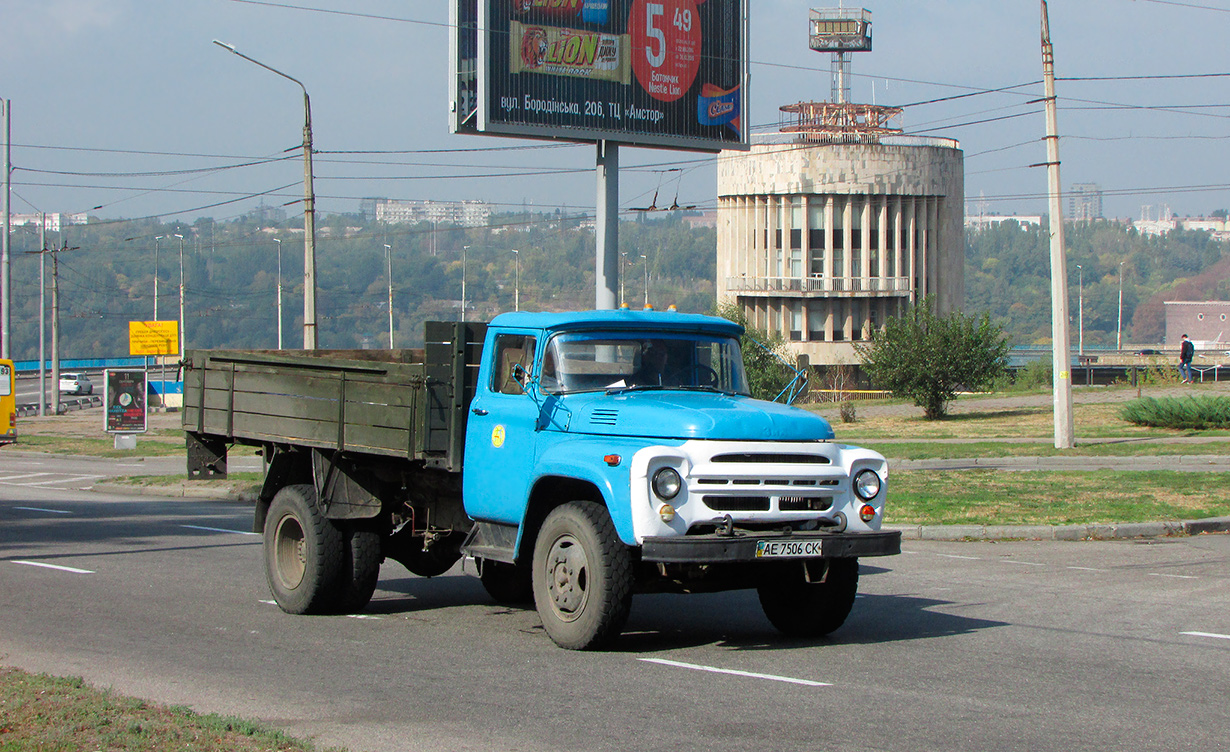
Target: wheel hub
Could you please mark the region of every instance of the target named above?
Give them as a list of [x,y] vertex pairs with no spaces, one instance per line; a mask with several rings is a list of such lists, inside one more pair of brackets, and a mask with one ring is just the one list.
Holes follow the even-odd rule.
[[583,548],[574,536],[565,535],[554,541],[547,558],[548,579],[551,599],[555,610],[563,620],[572,621],[583,611],[588,595],[588,561]]

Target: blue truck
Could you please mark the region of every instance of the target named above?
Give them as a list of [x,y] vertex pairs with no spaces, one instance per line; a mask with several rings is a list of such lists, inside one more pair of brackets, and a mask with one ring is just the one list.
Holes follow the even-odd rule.
[[301,351],[191,350],[185,358],[184,422],[190,478],[225,478],[228,449],[236,445],[258,448],[267,469],[255,511],[255,531],[263,534],[265,573],[276,603],[288,613],[339,613],[364,609],[374,593],[381,563],[391,558],[422,577],[444,574],[464,556],[470,557],[486,591],[499,603],[534,603],[547,634],[562,648],[587,649],[606,646],[621,633],[634,593],[755,589],[769,622],[790,637],[819,637],[841,627],[855,602],[859,558],[900,553],[900,533],[881,529],[889,474],[882,454],[837,442],[827,421],[802,409],[751,398],[739,344],[743,327],[722,318],[667,312],[621,310],[566,313],[508,313],[489,323],[429,322],[423,350]]

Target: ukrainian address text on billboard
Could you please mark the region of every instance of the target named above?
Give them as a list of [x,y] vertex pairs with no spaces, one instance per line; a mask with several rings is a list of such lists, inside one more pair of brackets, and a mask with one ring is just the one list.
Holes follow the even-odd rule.
[[[459,124],[469,115],[477,131],[586,140],[609,139],[623,142],[713,150],[739,147],[747,143],[743,120],[745,0],[459,0],[456,71],[478,70],[473,113],[466,113],[465,82],[459,81]],[[473,68],[464,59],[469,50],[479,57]],[[466,5],[477,12],[470,26]],[[466,36],[473,32],[476,44],[467,44]]]

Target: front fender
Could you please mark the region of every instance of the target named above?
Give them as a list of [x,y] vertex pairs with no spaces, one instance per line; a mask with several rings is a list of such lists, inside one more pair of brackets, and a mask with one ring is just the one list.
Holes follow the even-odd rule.
[[[587,438],[568,437],[568,440],[560,441],[541,452],[534,474],[534,486],[546,478],[568,478],[594,485],[602,496],[621,541],[628,545],[637,545],[631,511],[631,479],[633,454],[649,444],[644,441],[629,441],[611,437]],[[613,465],[608,463],[607,457],[619,457],[618,463]],[[524,517],[519,536],[524,534],[526,527]],[[563,503],[570,499],[558,499]]]

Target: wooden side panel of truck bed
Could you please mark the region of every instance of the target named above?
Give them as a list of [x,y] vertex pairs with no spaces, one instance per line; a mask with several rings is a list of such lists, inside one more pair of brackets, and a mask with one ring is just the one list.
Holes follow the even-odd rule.
[[426,350],[367,351],[243,351],[205,350],[188,352],[185,363],[183,429],[201,435],[250,444],[282,444],[422,460],[447,469],[460,469],[466,411],[473,391],[485,327],[479,324],[430,324]]

